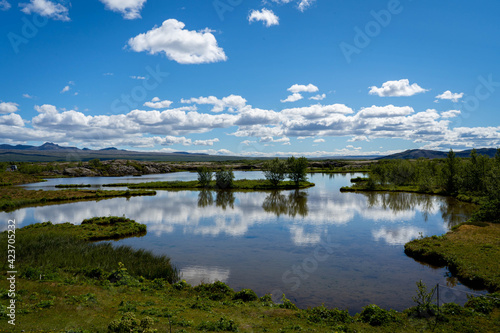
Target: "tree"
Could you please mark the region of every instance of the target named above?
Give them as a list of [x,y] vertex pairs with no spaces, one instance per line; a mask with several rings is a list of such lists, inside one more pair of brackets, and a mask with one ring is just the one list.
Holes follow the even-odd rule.
[[264,162],[263,167],[264,174],[267,180],[270,181],[273,186],[277,186],[279,183],[285,179],[286,163],[278,158]]
[[305,181],[307,181],[307,172],[308,162],[306,158],[304,157],[296,158],[292,156],[293,157],[291,157],[287,159],[287,163],[288,177],[298,186],[300,182]]
[[451,148],[447,155],[445,162],[444,177],[445,175],[445,187],[447,192],[450,193],[454,193],[456,190],[456,177],[458,164],[455,153],[454,153],[452,149]]
[[234,174],[232,170],[223,169],[216,172],[216,186],[221,189],[227,189],[232,187],[234,178]]
[[202,168],[198,168],[198,181],[202,187],[208,187],[208,186],[212,180],[213,176],[213,172],[211,171],[206,167],[200,167]]

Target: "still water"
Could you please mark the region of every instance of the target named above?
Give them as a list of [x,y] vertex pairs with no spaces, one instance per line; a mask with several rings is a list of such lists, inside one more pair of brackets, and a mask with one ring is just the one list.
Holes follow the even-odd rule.
[[[359,312],[363,306],[374,303],[382,307],[402,310],[413,305],[412,297],[415,293],[415,282],[421,279],[429,286],[439,284],[452,286],[455,290],[442,294],[442,301],[464,302],[465,296],[460,291],[470,290],[451,277],[445,268],[434,268],[418,263],[404,254],[403,244],[422,235],[440,235],[470,216],[473,206],[444,197],[403,193],[340,193],[339,188],[351,184],[349,179],[360,175],[327,175],[315,174],[308,177],[317,186],[305,190],[272,192],[158,191],[155,197],[116,198],[94,202],[81,202],[20,209],[10,213],[0,213],[0,219],[4,221],[15,218],[19,227],[43,221],[80,223],[84,219],[96,216],[122,215],[148,225],[148,233],[145,237],[124,239],[116,242],[170,256],[186,281],[192,284],[203,282],[223,281],[236,290],[251,288],[261,296],[270,292],[277,301],[283,293],[301,308],[319,305],[348,309],[352,313]],[[57,184],[91,184],[95,187],[109,183],[196,179],[196,173],[175,173],[140,177],[52,179],[44,183],[27,185],[32,189],[52,189]],[[236,179],[253,179],[264,178],[261,172],[235,172]]]

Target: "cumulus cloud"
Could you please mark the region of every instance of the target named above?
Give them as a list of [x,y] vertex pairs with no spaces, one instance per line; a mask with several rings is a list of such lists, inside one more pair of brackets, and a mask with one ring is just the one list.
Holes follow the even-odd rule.
[[320,94],[313,96],[308,99],[310,100],[315,100],[320,101],[326,98],[326,94]]
[[286,99],[280,101],[283,103],[290,102],[295,102],[304,98],[303,97],[300,93],[293,93],[293,94],[288,96]]
[[316,139],[312,142],[317,143],[322,143],[326,142],[325,139]]
[[414,113],[414,109],[410,107],[397,107],[393,105],[390,105],[382,107],[376,106],[372,106],[367,108],[363,108],[358,112],[358,116],[366,118],[375,117],[394,117],[405,116]]
[[17,114],[15,114],[11,113],[13,114],[4,115],[0,116],[0,125],[11,126],[23,127],[25,124],[21,117]]
[[459,116],[461,113],[461,111],[457,110],[449,110],[451,111],[442,112],[441,115],[442,118],[453,118]]
[[214,96],[193,98],[187,99],[181,99],[181,103],[188,104],[194,103],[201,105],[205,104],[209,105],[213,105],[212,112],[222,112],[227,108],[229,112],[234,112],[242,109],[246,104],[247,100],[240,96],[236,95],[232,95],[219,99]]
[[26,93],[22,95],[23,97],[24,98],[28,99],[32,99],[35,97],[31,95],[30,95]]
[[107,9],[112,11],[121,13],[124,19],[134,19],[141,18],[140,12],[147,0],[99,0],[104,4]]
[[248,19],[250,24],[251,23],[255,21],[262,21],[263,23],[266,27],[270,27],[274,25],[279,25],[279,20],[278,16],[276,16],[272,10],[269,10],[264,8],[260,11],[256,10],[252,10],[249,15]]
[[6,0],[1,0],[0,3],[0,10],[5,11],[9,10],[11,7],[10,3]]
[[18,107],[19,106],[17,103],[9,102],[0,102],[0,114],[13,113],[18,111],[19,110]]
[[222,48],[218,46],[217,41],[215,37],[208,28],[202,31],[185,30],[185,23],[172,19],[168,19],[159,27],[155,27],[149,31],[129,39],[128,44],[133,51],[138,52],[148,51],[151,54],[164,53],[168,59],[175,61],[181,64],[197,64],[218,62],[228,60]]
[[30,3],[21,3],[18,5],[22,7],[21,11],[26,14],[30,14],[35,13],[41,16],[47,17],[55,20],[66,21],[70,21],[68,14],[68,9],[64,5],[47,0],[30,0]]
[[288,4],[293,2],[297,3],[297,9],[303,12],[313,4],[316,0],[270,0],[274,3],[281,4]]
[[299,93],[303,92],[312,93],[319,91],[319,88],[316,86],[312,84],[304,85],[295,84],[288,88],[287,90],[293,93]]
[[448,90],[443,93],[435,97],[438,99],[445,100],[450,100],[456,103],[457,102],[464,96],[464,93],[453,93],[449,90]]
[[61,93],[64,93],[69,91],[70,90],[70,86],[68,85],[66,85],[61,91]]
[[418,84],[414,83],[415,84],[410,85],[408,79],[403,79],[398,81],[388,81],[384,83],[380,88],[373,86],[368,89],[370,89],[369,94],[373,95],[377,95],[381,97],[391,97],[412,96],[416,94],[421,93],[428,91],[428,90],[421,88]]
[[154,97],[151,101],[147,102],[146,102],[142,105],[149,107],[149,108],[160,109],[168,108],[174,102],[167,100],[165,100],[161,101],[160,98],[156,97]]

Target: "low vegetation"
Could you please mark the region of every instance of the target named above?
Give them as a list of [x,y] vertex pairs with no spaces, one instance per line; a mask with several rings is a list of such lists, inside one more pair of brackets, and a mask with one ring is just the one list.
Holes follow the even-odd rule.
[[[183,190],[220,189],[228,189],[225,187],[220,187],[215,180],[205,184],[202,184],[198,181],[160,181],[158,182],[134,183],[127,183],[105,184],[104,187],[127,187],[130,189],[147,189],[166,190],[170,189]],[[274,185],[266,180],[251,180],[244,179],[240,180],[234,180],[230,188],[232,190],[283,190],[290,189],[305,188],[314,186],[314,183],[308,182],[300,182],[298,186],[293,181],[282,182],[278,185]]]
[[468,222],[458,226],[443,236],[435,236],[414,240],[405,245],[405,253],[413,258],[427,262],[437,266],[447,266],[462,281],[468,285],[481,288],[486,288],[491,291],[500,291],[500,224],[492,223],[486,223]]
[[90,200],[98,200],[116,197],[127,197],[149,195],[156,195],[156,192],[152,191],[140,190],[137,191],[123,190],[104,191],[100,190],[70,190],[38,191],[28,190],[18,187],[9,186],[2,189],[0,196],[0,211],[11,211],[23,207],[31,206],[52,204],[64,202]]

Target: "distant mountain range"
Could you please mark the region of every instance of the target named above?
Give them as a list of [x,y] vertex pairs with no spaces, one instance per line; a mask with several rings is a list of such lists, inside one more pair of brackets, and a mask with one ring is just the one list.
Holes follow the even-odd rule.
[[[426,158],[430,159],[439,158],[446,158],[448,152],[430,150],[416,149],[411,150],[407,150],[403,152],[381,157],[376,158],[377,160],[384,159],[411,159]],[[478,155],[485,155],[490,157],[494,157],[497,150],[493,148],[484,148],[480,149],[476,149]],[[473,150],[465,150],[463,151],[454,151],[457,158],[458,157],[470,157],[471,151]]]
[[[7,150],[22,150],[41,151],[54,150],[63,151],[61,150],[68,151],[77,151],[81,150],[86,151],[92,151],[91,149],[87,148],[80,149],[76,147],[66,147],[57,145],[57,144],[47,142],[40,146],[22,145],[14,145],[16,146],[5,144],[0,144],[0,149]],[[112,147],[101,149],[98,151],[108,151],[113,150],[117,151],[119,149]]]

